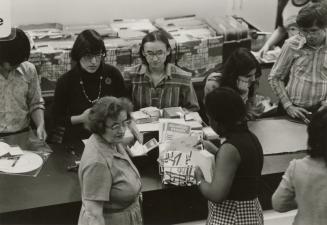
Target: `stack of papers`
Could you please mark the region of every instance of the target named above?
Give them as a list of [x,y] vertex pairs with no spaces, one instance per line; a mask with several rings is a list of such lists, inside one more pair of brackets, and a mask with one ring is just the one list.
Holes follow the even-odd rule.
[[142,108],[138,111],[135,111],[131,113],[131,117],[134,119],[137,124],[152,123],[150,122],[158,121],[160,116],[160,111],[158,108],[154,107],[145,107],[147,108]]
[[183,151],[168,151],[163,154],[159,160],[160,164],[160,168],[162,175],[162,182],[165,184],[171,184],[181,186],[187,186],[195,184],[196,182],[194,174],[195,166],[199,166],[203,172],[206,181],[211,183],[213,173],[214,163],[214,156],[205,150],[191,150],[187,152]]
[[151,23],[149,19],[115,19],[110,25],[113,30],[117,32],[118,32],[119,37],[125,39],[141,39],[148,33],[157,30],[157,28]]
[[159,143],[155,140],[157,139],[153,138],[144,144],[145,145],[140,144],[137,140],[135,143],[130,149],[129,147],[129,152],[132,157],[147,155],[148,152],[159,146]]
[[183,109],[180,107],[170,107],[168,108],[164,108],[163,111],[163,117],[166,118],[184,118],[185,113]]
[[164,123],[160,123],[159,138],[159,140],[160,142],[171,141],[171,140],[183,137],[190,136],[191,132],[191,126],[188,125],[184,123],[172,122],[162,122]]

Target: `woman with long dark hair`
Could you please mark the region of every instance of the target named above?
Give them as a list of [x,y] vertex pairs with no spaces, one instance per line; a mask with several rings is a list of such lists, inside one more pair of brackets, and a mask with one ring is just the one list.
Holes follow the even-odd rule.
[[206,80],[204,91],[205,96],[214,89],[218,87],[229,87],[233,89],[239,93],[247,107],[247,114],[248,118],[254,118],[260,115],[263,111],[263,107],[258,107],[256,100],[256,89],[258,88],[259,80],[261,74],[261,70],[260,66],[258,62],[253,55],[248,49],[244,48],[238,48],[232,53],[223,66],[221,72],[214,72],[209,75]]
[[135,109],[139,109],[144,107],[153,106],[158,108],[175,107],[180,106],[189,111],[199,111],[199,106],[196,94],[191,81],[191,74],[171,63],[172,50],[167,36],[163,31],[159,30],[160,31],[153,31],[145,36],[142,41],[139,53],[143,63],[134,67],[127,71],[124,77],[131,81],[132,91],[132,99]]

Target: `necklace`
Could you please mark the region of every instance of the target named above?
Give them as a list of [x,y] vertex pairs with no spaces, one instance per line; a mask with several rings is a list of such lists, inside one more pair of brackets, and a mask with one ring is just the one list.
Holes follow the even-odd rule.
[[82,90],[83,93],[85,97],[88,101],[89,103],[93,104],[97,102],[100,98],[102,87],[102,83],[101,85],[103,77],[101,75],[99,78],[99,88],[98,88],[99,90],[97,98],[93,100],[91,100],[88,96],[84,87],[84,84],[81,78],[80,79],[80,83]]

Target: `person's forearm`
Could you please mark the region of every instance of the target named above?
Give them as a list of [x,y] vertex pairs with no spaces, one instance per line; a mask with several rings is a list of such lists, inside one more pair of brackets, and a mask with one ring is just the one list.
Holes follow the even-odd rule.
[[212,186],[211,188],[211,183],[209,183],[204,180],[203,179],[199,187],[200,191],[205,198],[210,201],[217,203],[219,203],[225,200],[227,196],[227,194],[221,191],[217,190],[213,190]]
[[266,40],[265,46],[267,46],[269,48],[273,47],[275,45],[285,37],[286,33],[286,32],[285,28],[279,27],[278,28],[274,30],[274,31],[267,41]]
[[290,190],[279,186],[275,192],[272,197],[272,205],[273,209],[279,212],[286,212],[297,208],[297,204],[295,200],[295,196],[294,193],[289,191]]
[[86,122],[85,121],[85,119],[82,114],[79,115],[71,116],[71,123],[74,125],[78,124]]
[[292,104],[286,91],[286,89],[283,81],[276,78],[273,78],[269,80],[269,83],[275,95],[278,97],[282,104],[285,109]]
[[36,127],[40,127],[43,126],[44,128],[44,110],[39,108],[37,109],[36,109],[32,112],[31,117],[36,126]]

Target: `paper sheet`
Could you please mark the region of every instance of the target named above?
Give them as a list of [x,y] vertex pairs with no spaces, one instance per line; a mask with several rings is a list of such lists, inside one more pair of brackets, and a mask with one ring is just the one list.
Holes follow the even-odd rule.
[[307,131],[306,133],[307,126],[304,124],[294,122],[284,119],[261,119],[263,120],[252,121],[248,122],[249,129],[257,136],[262,146],[265,155],[283,153],[290,152],[294,152],[307,149]]

